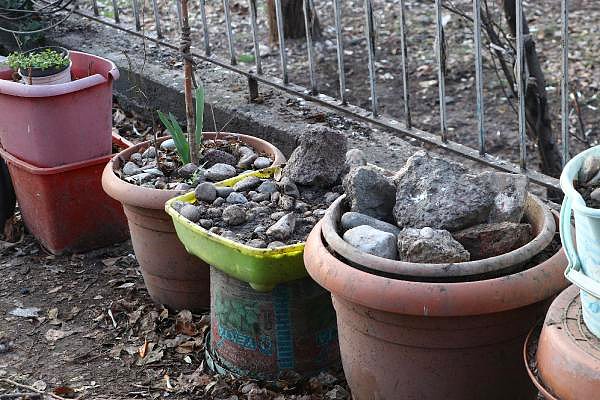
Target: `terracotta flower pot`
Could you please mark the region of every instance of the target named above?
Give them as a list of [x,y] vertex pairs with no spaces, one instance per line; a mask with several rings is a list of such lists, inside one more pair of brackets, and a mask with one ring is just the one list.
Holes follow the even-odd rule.
[[[207,310],[210,304],[209,285],[209,268],[203,261],[188,253],[178,238],[171,217],[164,211],[165,203],[170,199],[185,192],[174,190],[163,190],[141,187],[125,182],[116,175],[114,171],[120,168],[122,160],[128,160],[131,154],[138,152],[141,148],[150,146],[151,142],[144,142],[122,152],[115,156],[105,168],[102,179],[104,189],[109,195],[122,203],[129,225],[133,248],[141,268],[145,283],[151,296],[155,302],[177,309],[188,309],[194,311]],[[273,145],[261,139],[245,135],[229,133],[219,133],[219,138],[232,137],[248,145],[257,151],[268,154],[275,159],[273,165],[281,165],[285,160],[283,154]],[[214,139],[215,133],[204,133],[204,139]],[[167,139],[162,137],[159,143]]]
[[331,292],[337,316],[340,347],[345,374],[355,400],[381,399],[386,400],[482,400],[531,400],[535,392],[521,360],[522,345],[529,331],[544,313],[554,295],[568,285],[563,276],[566,260],[562,249],[544,262],[522,272],[493,279],[456,283],[429,283],[388,278],[369,273],[345,263],[329,252],[322,240],[321,221],[312,231],[306,244],[304,259],[309,274],[322,286]]
[[[532,331],[525,344],[523,355],[530,377],[546,400],[579,400],[596,399],[600,397],[600,339],[596,338],[587,328],[583,322],[581,302],[577,286],[572,286],[560,294],[552,304],[545,319],[536,350],[534,340],[537,330]],[[530,356],[535,356],[537,368],[537,375],[530,368]]]
[[15,209],[16,201],[14,190],[9,172],[5,162],[1,157],[0,160],[0,231],[1,233],[6,222],[13,214]]

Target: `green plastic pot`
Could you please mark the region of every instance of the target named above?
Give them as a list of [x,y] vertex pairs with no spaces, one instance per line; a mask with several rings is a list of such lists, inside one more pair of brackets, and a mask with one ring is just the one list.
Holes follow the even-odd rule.
[[[219,236],[197,225],[180,215],[172,206],[173,202],[180,201],[187,203],[192,203],[196,202],[194,191],[171,199],[165,205],[165,210],[172,218],[177,234],[187,251],[230,276],[247,283],[255,290],[261,292],[271,291],[278,284],[308,277],[303,261],[304,243],[297,244],[271,249],[261,249],[248,246]],[[262,178],[269,178],[279,171],[280,167],[272,167],[257,171],[253,171],[218,183],[219,186],[232,186],[239,181],[249,176],[256,176]]]

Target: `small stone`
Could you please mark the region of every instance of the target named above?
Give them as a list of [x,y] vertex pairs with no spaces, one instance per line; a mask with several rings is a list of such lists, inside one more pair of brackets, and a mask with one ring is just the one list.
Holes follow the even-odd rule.
[[364,166],[367,165],[367,160],[365,155],[363,151],[359,149],[354,148],[347,151],[345,157],[345,163],[348,169],[349,170],[354,167]]
[[381,231],[366,225],[362,225],[351,229],[345,232],[342,238],[351,245],[363,252],[392,260],[397,258],[396,238],[392,233]]
[[522,220],[524,213],[527,197],[529,181],[525,175],[497,172],[485,172],[479,175],[482,180],[487,183],[488,187],[493,191],[493,203],[487,221],[491,223],[502,222],[511,222],[518,223]]
[[180,182],[182,183],[178,183],[173,189],[179,191],[188,191],[193,187],[188,184],[184,182]]
[[291,196],[295,198],[299,198],[300,197],[300,193],[298,188],[296,184],[288,177],[283,177],[278,183],[278,185],[282,192],[286,195],[287,195]]
[[[129,161],[123,166],[122,171],[125,176],[129,176],[137,174],[141,172],[140,167],[139,169],[138,165],[131,161]],[[138,154],[140,153],[135,153]]]
[[176,145],[174,139],[170,138],[172,139],[168,139],[162,142],[160,145],[161,150],[166,151],[175,151],[176,149]]
[[342,215],[341,222],[342,229],[345,231],[359,226],[366,225],[378,230],[390,233],[396,236],[400,233],[401,229],[396,226],[361,213],[353,212],[347,212]]
[[164,176],[163,172],[156,168],[148,168],[150,169],[145,169],[144,172],[150,174],[154,176]]
[[253,190],[249,191],[248,191],[247,195],[250,197],[251,197],[257,194],[257,192]]
[[251,201],[249,201],[243,205],[247,209],[255,208],[259,206],[258,203]]
[[[30,290],[31,289],[23,287],[25,288],[20,288],[19,292],[20,292],[21,295],[26,295],[30,294]],[[1,351],[0,353],[1,355]]]
[[268,207],[263,206],[259,206],[253,209],[257,216],[258,215],[262,216],[266,216],[271,214],[271,209]]
[[200,184],[196,187],[195,192],[196,199],[210,203],[214,201],[217,196],[217,192],[215,186],[209,182],[205,182]]
[[240,146],[237,151],[239,155],[239,160],[236,167],[243,169],[250,169],[253,163],[257,158],[257,154],[250,148],[246,146]]
[[216,227],[214,226],[209,229],[209,232],[216,234],[220,234],[221,230],[222,231],[220,227]]
[[[154,177],[153,175],[149,173],[144,172],[128,177],[127,179],[128,181],[136,183],[138,185],[148,181]],[[148,186],[153,188],[153,185]]]
[[266,180],[268,181],[264,181],[258,186],[257,191],[260,193],[266,193],[271,194],[279,191],[275,182],[270,180]]
[[282,209],[287,211],[294,210],[296,201],[294,197],[287,195],[281,195],[278,201],[278,206]]
[[288,213],[281,217],[277,222],[267,229],[266,234],[271,239],[283,241],[288,239],[293,233],[295,228],[296,221],[296,217],[294,213]]
[[209,219],[200,219],[198,222],[199,225],[206,229],[210,229],[213,225],[213,221]]
[[267,248],[272,249],[273,249],[286,246],[286,244],[280,241],[273,241],[268,244]]
[[265,226],[261,225],[257,225],[253,231],[253,233],[257,235],[261,235],[265,233],[267,228]]
[[277,203],[279,200],[281,196],[279,192],[276,192],[271,194],[271,201],[275,203]]
[[143,161],[143,159],[142,154],[138,153],[133,153],[130,157],[129,161],[134,162],[136,165],[141,166]]
[[270,194],[268,193],[256,193],[250,196],[251,200],[259,203],[261,202],[270,200]]
[[235,190],[231,187],[223,186],[216,186],[217,195],[220,197],[225,198],[226,198]]
[[181,208],[180,213],[182,216],[192,222],[197,222],[201,218],[201,214],[197,207],[190,204],[187,204]]
[[212,204],[214,207],[218,207],[225,203],[226,201],[225,199],[221,197],[217,197],[212,203]]
[[226,200],[227,203],[234,204],[244,204],[248,202],[248,201],[244,195],[240,193],[236,192],[231,192],[233,193],[230,193]]
[[273,220],[278,220],[284,216],[287,213],[283,211],[280,211],[272,213],[270,218]]
[[151,158],[156,158],[156,150],[154,146],[149,146],[142,154],[142,158],[146,158],[144,159]]
[[233,187],[234,190],[238,192],[243,192],[251,190],[256,188],[262,183],[261,179],[255,176],[250,176],[248,177],[243,179],[236,183]]
[[404,228],[398,236],[397,246],[400,260],[402,261],[418,263],[434,263],[438,264],[466,262],[470,260],[470,254],[459,242],[455,240],[449,232],[445,230],[435,230],[429,227],[425,227],[421,229],[413,228]]
[[600,157],[596,156],[590,156],[585,159],[581,168],[578,174],[578,180],[580,184],[585,185],[600,172]]
[[326,204],[330,204],[334,202],[340,195],[339,193],[333,192],[327,192],[324,196],[324,200]]
[[222,219],[227,225],[234,226],[243,224],[246,220],[246,214],[245,210],[241,207],[237,205],[231,205],[224,209],[222,213]]
[[267,168],[272,165],[272,161],[270,158],[266,157],[258,157],[253,163],[253,167],[258,170],[261,169]]
[[204,164],[206,168],[210,168],[218,164],[225,164],[230,166],[234,168],[237,163],[236,157],[224,151],[216,149],[210,149],[204,152],[203,162],[199,164]]
[[312,214],[317,218],[321,218],[326,214],[327,210],[321,209],[315,209]]
[[154,183],[154,188],[162,190],[167,188],[167,184],[165,179],[161,177],[158,177]]
[[396,188],[391,180],[382,173],[381,170],[373,166],[364,166],[352,169],[345,177],[343,183],[346,195],[349,202],[351,211],[358,212],[379,219],[386,221],[392,221],[392,212],[396,199]]
[[327,392],[325,394],[325,399],[328,400],[344,400],[348,398],[348,393],[343,387],[339,385],[335,385],[335,387]]
[[237,240],[237,237],[235,233],[229,230],[226,230],[221,233],[221,235],[222,237],[230,240],[235,241]]
[[219,208],[209,208],[206,212],[207,217],[214,219],[218,219],[222,217],[223,212],[224,211]]
[[267,247],[267,243],[264,240],[260,239],[253,239],[249,241],[245,244],[251,247],[258,248],[265,248]]
[[485,224],[478,225],[453,233],[454,238],[471,254],[471,260],[478,260],[505,254],[528,243],[532,238],[531,226],[527,224],[508,222]]
[[221,163],[217,163],[209,168],[205,173],[206,179],[216,182],[220,181],[234,177],[237,173],[236,169],[232,166],[227,164]]
[[187,204],[181,201],[177,200],[171,204],[171,208],[178,212]]
[[198,168],[199,167],[192,163],[188,163],[179,168],[177,171],[178,176],[182,178],[183,179],[187,179],[191,178]]
[[307,211],[308,211],[309,207],[310,209],[309,205],[303,202],[299,201],[297,201],[294,210],[301,214],[302,214]]
[[600,188],[598,188],[591,192],[590,197],[592,200],[596,201],[600,201]]

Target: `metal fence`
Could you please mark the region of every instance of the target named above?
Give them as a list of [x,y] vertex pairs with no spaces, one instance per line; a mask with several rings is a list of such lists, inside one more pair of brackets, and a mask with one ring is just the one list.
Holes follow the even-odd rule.
[[[285,91],[382,128],[429,143],[500,170],[526,174],[533,182],[549,188],[558,188],[558,180],[527,167],[525,91],[524,36],[522,18],[516,18],[516,67],[518,102],[518,135],[520,147],[519,165],[498,159],[486,151],[486,127],[484,121],[485,108],[482,45],[481,0],[472,0],[473,7],[472,14],[474,38],[473,43],[476,99],[476,114],[479,144],[477,150],[448,139],[445,74],[443,66],[443,33],[442,14],[443,0],[434,0],[436,33],[435,50],[438,83],[440,124],[439,135],[413,127],[411,112],[410,83],[408,69],[409,56],[407,48],[406,17],[407,11],[405,0],[399,0],[399,34],[401,43],[400,60],[402,67],[402,94],[404,102],[404,116],[402,121],[380,114],[376,81],[374,38],[376,31],[372,0],[364,0],[365,43],[367,47],[370,90],[370,110],[349,104],[346,92],[346,79],[344,71],[344,39],[341,14],[343,0],[331,0],[334,14],[339,86],[339,95],[335,97],[327,96],[320,92],[315,76],[315,47],[312,36],[308,10],[313,9],[312,0],[303,0],[309,76],[309,88],[290,82],[288,71],[288,64],[283,25],[282,0],[275,0],[276,16],[279,38],[280,76],[269,76],[263,72],[257,28],[257,0],[247,0],[249,9],[248,17],[253,36],[255,65],[250,68],[239,65],[235,49],[235,40],[232,30],[229,0],[213,0],[223,2],[223,6],[229,59],[217,58],[212,51],[207,24],[206,0],[197,0],[201,20],[204,52],[193,52],[194,57],[212,63],[246,77],[251,99],[258,97],[258,82]],[[116,0],[112,0],[113,21],[99,15],[97,0],[93,0],[92,14],[80,9],[76,13],[133,35],[145,38],[177,51],[179,45],[164,39],[157,0],[152,0],[154,23],[154,33],[145,32],[141,27],[139,0],[132,0],[130,5],[133,15],[133,26],[121,22],[120,12],[123,8]],[[561,55],[562,76],[561,81],[561,107],[562,125],[561,130],[563,162],[569,159],[568,21],[568,0],[561,0]],[[523,16],[523,0],[515,0],[516,16]]]

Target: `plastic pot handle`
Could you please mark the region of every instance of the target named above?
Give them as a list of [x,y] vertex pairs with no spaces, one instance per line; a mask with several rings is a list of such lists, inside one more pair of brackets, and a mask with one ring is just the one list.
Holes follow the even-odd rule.
[[590,278],[583,273],[581,269],[581,262],[576,250],[572,234],[572,226],[571,222],[572,208],[572,200],[566,195],[561,206],[560,219],[560,232],[562,245],[568,261],[568,265],[564,274],[567,279],[584,291],[597,298],[600,298],[600,283]]

